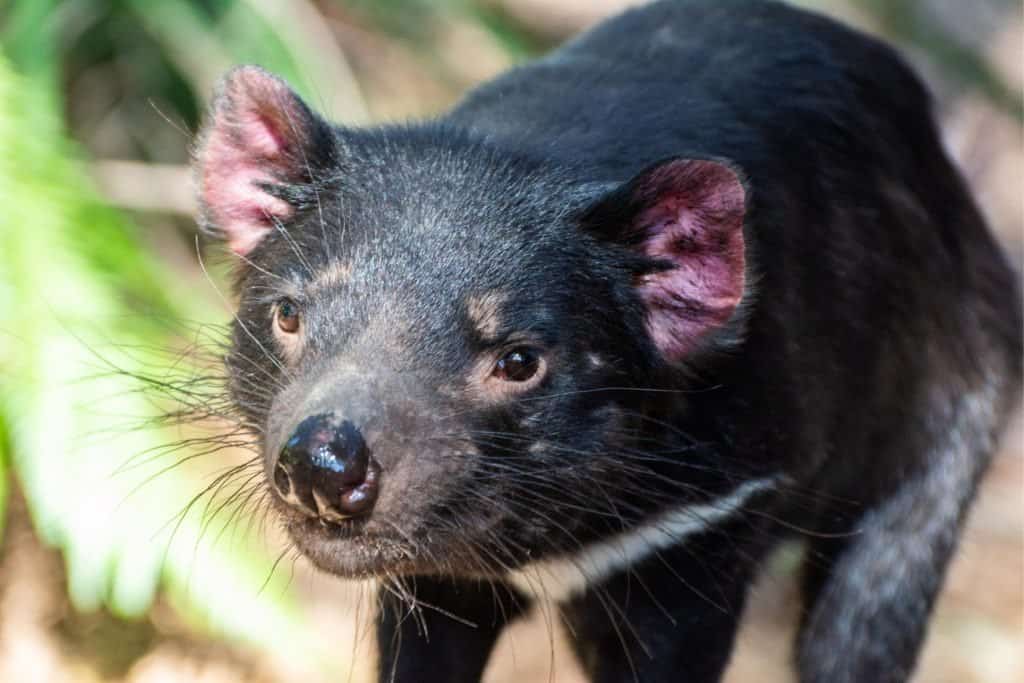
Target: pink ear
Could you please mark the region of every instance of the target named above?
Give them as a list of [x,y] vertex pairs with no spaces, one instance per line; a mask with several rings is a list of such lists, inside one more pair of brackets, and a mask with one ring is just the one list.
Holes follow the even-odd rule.
[[275,221],[285,221],[292,216],[296,207],[272,192],[272,188],[311,181],[312,160],[320,158],[325,151],[316,147],[329,145],[327,126],[314,115],[283,81],[257,67],[247,66],[234,69],[225,76],[216,95],[195,156],[195,165],[204,227],[223,237],[234,252],[245,255],[274,229]]
[[732,319],[744,295],[745,277],[745,255],[743,229],[745,209],[745,189],[737,173],[724,164],[705,160],[673,159],[644,172],[612,196],[629,204],[625,225],[619,227],[623,236],[646,256],[666,266],[642,274],[637,281],[638,293],[646,308],[647,330],[655,345],[666,359],[677,362],[700,347]]

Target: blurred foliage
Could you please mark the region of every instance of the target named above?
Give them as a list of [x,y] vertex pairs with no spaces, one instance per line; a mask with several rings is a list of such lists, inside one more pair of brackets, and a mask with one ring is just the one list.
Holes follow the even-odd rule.
[[[40,537],[65,552],[70,595],[74,606],[88,611],[104,605],[117,615],[136,618],[148,609],[161,583],[170,601],[197,623],[265,648],[295,648],[308,633],[283,589],[288,577],[270,575],[274,557],[245,544],[200,543],[205,529],[216,529],[217,509],[181,515],[197,485],[158,459],[144,457],[126,468],[130,457],[162,452],[165,443],[181,438],[159,429],[134,429],[155,411],[133,377],[152,371],[125,349],[160,348],[173,342],[156,321],[168,317],[190,317],[196,309],[169,301],[189,301],[171,273],[141,244],[134,228],[97,197],[81,168],[43,81],[17,77],[4,61],[0,64],[0,202],[5,208],[0,221],[0,365],[0,415],[10,452],[4,456],[17,476]],[[116,357],[116,373],[104,366]]]
[[[51,3],[28,0],[8,6],[2,27],[4,54],[0,63],[0,198],[0,382],[0,498],[3,503],[10,465],[41,539],[64,552],[70,597],[77,609],[94,610],[102,606],[125,618],[145,614],[159,589],[194,624],[284,656],[302,650],[311,664],[326,666],[329,659],[288,596],[286,573],[273,571],[280,558],[262,546],[224,535],[231,511],[243,502],[241,488],[226,488],[217,504],[188,505],[202,484],[172,465],[190,457],[166,446],[182,441],[182,434],[153,422],[167,407],[153,404],[136,379],[145,376],[152,387],[200,372],[183,357],[175,367],[164,354],[168,375],[155,375],[146,351],[181,346],[166,320],[210,320],[222,318],[152,251],[140,226],[100,198],[89,177],[80,148],[68,138],[64,121],[64,78],[80,61],[109,55],[115,46],[104,41],[135,20],[169,43],[193,30],[228,53],[227,61],[258,61],[297,79],[298,50],[288,50],[266,22],[254,16],[230,18],[228,10],[238,3],[127,2],[89,8],[80,3]],[[169,68],[172,57],[146,46],[155,88],[184,111],[197,111],[202,96]],[[95,9],[92,21],[77,22],[80,40],[67,40],[68,15]],[[210,12],[221,11],[226,18],[214,26]]]
[[[1013,116],[1019,121],[1024,121],[1024,102],[1019,93],[1003,80],[987,61],[984,55],[962,43],[953,32],[944,28],[930,17],[923,2],[915,0],[855,0],[855,4],[875,18],[896,43],[914,47],[925,53],[943,73],[968,87],[979,91],[995,105]],[[1021,4],[1015,0],[996,0],[996,8],[1008,13],[1019,10]]]
[[[174,244],[180,253],[191,253],[193,233],[182,206],[160,214],[133,213],[111,205],[93,185],[90,172],[101,156],[113,156],[145,163],[183,164],[216,78],[234,63],[257,63],[287,78],[313,105],[348,123],[365,122],[376,114],[364,91],[392,77],[376,69],[380,60],[402,56],[443,85],[447,97],[467,85],[466,69],[488,49],[507,64],[540,52],[562,37],[545,30],[530,13],[512,11],[513,3],[487,0],[7,0],[0,2],[0,373],[0,530],[8,484],[14,480],[25,497],[39,536],[65,554],[71,599],[82,610],[104,607],[128,618],[144,614],[160,591],[190,619],[215,631],[287,656],[301,649],[313,662],[327,658],[310,649],[320,642],[291,601],[272,552],[247,542],[214,543],[231,507],[210,506],[176,517],[202,485],[159,453],[183,435],[163,428],[127,429],[124,421],[148,425],[162,410],[141,393],[133,376],[153,372],[144,359],[127,350],[181,348],[182,338],[166,320],[223,321],[227,314],[210,304],[212,290],[192,263],[183,267],[152,246]],[[919,2],[908,0],[851,0],[892,36],[924,52],[949,76],[1021,119],[1021,99],[978,53],[926,17]],[[478,54],[450,54],[451,27],[471,27]],[[423,85],[413,76],[393,86],[400,91]],[[198,372],[184,357],[174,371]],[[351,36],[354,45],[342,51],[340,35]],[[826,6],[826,0],[806,0],[805,5]]]

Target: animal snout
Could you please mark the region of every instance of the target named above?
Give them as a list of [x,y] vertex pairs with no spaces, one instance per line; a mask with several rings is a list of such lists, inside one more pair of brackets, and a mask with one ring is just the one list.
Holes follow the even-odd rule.
[[367,514],[372,508],[377,497],[380,467],[373,458],[361,432],[352,422],[329,413],[307,417],[300,423],[277,455],[272,467],[272,485],[282,500],[305,514],[331,522]]

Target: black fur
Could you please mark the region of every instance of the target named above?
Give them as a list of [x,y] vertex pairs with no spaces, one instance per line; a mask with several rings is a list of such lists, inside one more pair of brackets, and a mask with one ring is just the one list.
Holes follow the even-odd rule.
[[[361,130],[332,128],[314,118],[299,139],[321,141],[306,157],[313,182],[271,185],[296,211],[247,254],[239,275],[240,308],[230,363],[232,393],[269,458],[304,415],[329,408],[360,424],[383,468],[380,500],[372,516],[329,529],[277,505],[296,543],[314,563],[337,574],[386,576],[380,616],[381,681],[477,681],[501,626],[527,608],[530,598],[503,581],[510,568],[583,548],[677,505],[714,500],[747,480],[776,476],[775,485],[752,496],[741,512],[593,586],[559,605],[582,663],[594,681],[717,681],[726,663],[748,585],[765,554],[787,535],[806,536],[805,607],[795,663],[804,683],[882,683],[908,680],[968,504],[1019,393],[1023,354],[1018,284],[939,141],[928,96],[918,80],[888,47],[826,19],[773,2],[750,0],[660,1],[613,18],[548,56],[486,83],[438,120]],[[660,267],[639,255],[623,228],[637,211],[619,189],[646,168],[668,158],[720,159],[742,174],[746,195],[746,294],[734,317],[683,363],[667,363],[647,334],[636,279]],[[514,400],[483,399],[472,387],[472,370],[495,353],[525,344],[546,355],[544,383]],[[272,334],[273,305],[287,295],[303,308],[302,351],[288,358]],[[500,292],[498,330],[482,339],[466,312],[467,301]],[[345,275],[314,284],[341,261]],[[419,604],[420,618],[401,618]]]

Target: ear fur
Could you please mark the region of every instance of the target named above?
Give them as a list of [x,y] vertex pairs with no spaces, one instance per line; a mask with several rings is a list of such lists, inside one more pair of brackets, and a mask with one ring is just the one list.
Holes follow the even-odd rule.
[[314,173],[334,156],[335,142],[330,126],[313,113],[283,81],[258,67],[242,66],[231,70],[219,84],[196,150],[193,164],[200,197],[200,223],[205,230],[224,239],[232,250],[241,255],[247,254],[274,228],[275,222],[286,222],[296,212],[295,193],[286,191],[292,186],[315,182]]
[[726,327],[740,308],[747,282],[747,261],[743,229],[746,206],[746,190],[738,172],[724,162],[675,158],[654,165],[602,198],[587,213],[582,223],[604,240],[613,240],[636,251],[652,266],[637,276],[635,286],[646,311],[647,333],[663,357],[672,363],[685,359]]

